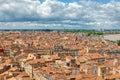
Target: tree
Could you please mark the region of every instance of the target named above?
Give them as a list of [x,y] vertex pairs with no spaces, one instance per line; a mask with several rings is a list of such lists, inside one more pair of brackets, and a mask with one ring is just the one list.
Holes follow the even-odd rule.
[[120,41],[119,39],[117,43],[118,45],[119,47],[120,45]]
[[95,34],[99,35],[103,35],[103,32],[98,32]]

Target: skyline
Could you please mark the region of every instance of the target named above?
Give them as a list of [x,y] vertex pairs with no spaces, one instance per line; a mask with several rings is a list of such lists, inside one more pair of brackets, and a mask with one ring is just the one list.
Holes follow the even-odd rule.
[[22,28],[29,29],[69,29],[120,29],[120,14],[120,0],[44,0],[24,0],[18,1],[20,0],[1,0],[0,3],[1,4],[0,11],[0,29],[24,29]]

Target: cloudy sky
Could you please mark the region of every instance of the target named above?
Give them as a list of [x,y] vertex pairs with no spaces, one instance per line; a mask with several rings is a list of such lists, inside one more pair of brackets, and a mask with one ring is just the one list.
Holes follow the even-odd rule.
[[120,0],[0,0],[0,29],[120,29]]

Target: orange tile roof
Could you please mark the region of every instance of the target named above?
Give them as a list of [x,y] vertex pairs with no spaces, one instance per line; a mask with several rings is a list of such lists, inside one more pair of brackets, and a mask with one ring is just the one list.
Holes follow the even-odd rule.
[[36,64],[41,63],[45,63],[45,59],[43,58],[39,58],[41,59],[36,59],[28,61],[27,63],[30,64]]
[[74,78],[78,80],[82,80],[82,74],[79,74],[75,75],[71,75],[67,77],[69,78]]
[[120,79],[120,74],[116,74],[112,75],[109,75],[105,76],[105,79]]
[[52,55],[49,57],[53,60],[57,60],[60,59],[58,60],[62,59],[57,55]]

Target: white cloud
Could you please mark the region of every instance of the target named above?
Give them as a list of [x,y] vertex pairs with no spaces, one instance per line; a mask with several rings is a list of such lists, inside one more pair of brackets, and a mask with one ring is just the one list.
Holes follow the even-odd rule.
[[[2,23],[0,23],[0,27],[4,26],[3,25],[7,27],[11,23],[15,27],[16,27],[21,24],[21,26],[27,27],[31,26],[34,27],[34,25],[49,27],[51,26],[60,28],[62,27],[85,28],[90,28],[88,27],[95,28],[105,28],[114,27],[119,28],[120,24],[119,21],[120,23],[120,2],[114,1],[112,1],[106,4],[96,2],[92,1],[82,1],[67,3],[61,2],[57,0],[47,0],[41,4],[39,0],[0,0],[0,6],[1,4],[0,11],[0,21],[3,22],[8,23],[7,26]],[[42,23],[35,22],[37,23],[32,22],[31,24],[30,22],[28,23],[24,21],[38,21]],[[19,21],[22,21],[26,24],[24,24]],[[16,21],[20,23],[19,24],[17,23],[16,22]],[[46,24],[43,24],[44,23]]]

